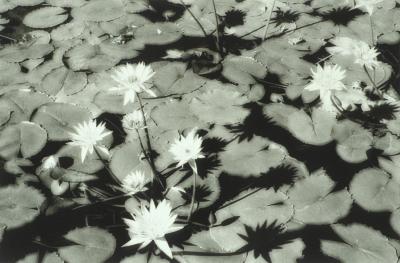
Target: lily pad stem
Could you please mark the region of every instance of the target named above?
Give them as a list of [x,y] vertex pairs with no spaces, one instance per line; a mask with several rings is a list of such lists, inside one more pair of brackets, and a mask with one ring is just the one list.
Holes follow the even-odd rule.
[[188,217],[187,217],[186,221],[189,222],[191,218],[193,212],[195,201],[196,189],[197,173],[198,175],[197,169],[197,165],[195,160],[191,160],[193,161],[189,161],[189,163],[193,171],[193,177],[192,175],[193,180],[192,193],[191,200]]

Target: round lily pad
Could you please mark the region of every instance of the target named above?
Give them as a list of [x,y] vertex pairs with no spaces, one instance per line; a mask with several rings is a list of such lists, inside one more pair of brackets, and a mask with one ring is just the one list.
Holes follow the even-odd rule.
[[37,190],[33,188],[23,185],[11,185],[11,186],[0,188],[0,225],[6,225],[8,229],[19,227],[33,220],[40,212],[40,207],[45,200],[45,197]]
[[25,25],[34,28],[46,28],[53,27],[62,23],[66,20],[67,20],[68,16],[63,8],[59,7],[45,7],[33,11],[29,13],[24,17],[23,22]]

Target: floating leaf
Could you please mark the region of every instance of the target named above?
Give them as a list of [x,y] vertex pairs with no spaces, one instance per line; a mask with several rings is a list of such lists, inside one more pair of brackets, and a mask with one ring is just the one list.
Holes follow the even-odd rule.
[[264,79],[267,73],[267,68],[259,62],[254,59],[254,58],[242,56],[228,56],[223,62],[223,69],[222,73],[224,77],[225,77],[229,80],[234,83],[241,84],[254,84],[257,82],[256,79]]
[[27,256],[22,259],[17,261],[17,263],[32,263],[36,262],[49,263],[63,263],[64,261],[58,256],[56,252],[52,252],[51,254],[50,252],[46,253],[43,257],[40,252],[35,252],[37,253],[32,253],[27,255]]
[[17,156],[20,151],[24,158],[28,158],[33,156],[40,152],[46,144],[47,140],[47,134],[45,130],[35,123],[29,122],[24,121],[17,125],[8,126],[2,131],[0,135],[0,156],[6,159],[10,159]]
[[75,71],[82,70],[91,70],[95,72],[103,71],[109,69],[118,63],[120,59],[119,58],[110,56],[102,52],[99,46],[83,43],[85,44],[78,45],[74,47],[66,53],[66,57],[68,57],[68,64],[71,69]]
[[127,143],[117,148],[113,154],[110,163],[110,168],[115,175],[121,180],[127,175],[131,172],[137,170],[142,170],[147,177],[152,178],[152,172],[146,160],[141,158],[142,156],[142,150],[140,145],[138,141]]
[[177,62],[166,62],[168,63],[156,64],[157,68],[155,68],[156,73],[152,79],[155,86],[162,96],[165,96],[175,94],[187,94],[199,88],[205,84],[207,80],[199,76],[186,68],[188,67],[187,63]]
[[[214,89],[201,94],[193,99],[190,103],[190,107],[193,113],[201,120],[205,122],[212,123],[220,124],[221,125],[238,123],[243,121],[250,111],[242,107],[242,105],[248,102],[247,98],[241,95],[241,93],[231,89]],[[218,114],[214,113],[218,112]]]
[[260,137],[256,137],[249,141],[243,141],[241,142],[237,139],[230,143],[220,155],[220,159],[222,164],[222,170],[231,174],[246,177],[253,175],[253,176],[257,176],[268,171],[272,167],[279,165],[283,160],[285,156],[285,153],[279,149],[271,149],[265,150],[269,144],[269,141]]
[[76,72],[69,70],[65,67],[61,67],[52,71],[47,75],[45,77],[37,89],[49,95],[56,95],[63,88],[63,94],[70,95],[76,93],[80,91],[84,88],[87,83],[87,78],[85,73],[81,72]]
[[325,254],[338,259],[345,263],[374,263],[381,262],[394,263],[398,260],[396,251],[394,247],[390,245],[388,239],[379,232],[361,224],[352,224],[347,226],[341,225],[333,225],[332,227],[335,232],[342,238],[344,242],[321,240],[322,250]]
[[350,191],[356,203],[366,210],[375,212],[384,211],[392,211],[400,207],[400,187],[399,183],[391,179],[391,176],[382,170],[374,168],[367,168],[356,174],[350,185]]
[[39,92],[34,92],[33,90],[23,89],[19,89],[21,90],[12,91],[5,94],[0,98],[0,103],[1,107],[4,112],[9,112],[5,115],[9,115],[8,124],[17,124],[23,121],[30,120],[32,114],[37,108],[46,103],[50,102],[50,98],[44,94]]
[[137,29],[134,36],[142,41],[146,44],[151,45],[162,45],[172,43],[178,40],[183,36],[179,28],[173,23],[168,22],[162,23],[157,23],[147,24]]
[[[272,189],[267,190],[263,189],[238,202],[234,203],[224,208],[217,210],[216,214],[217,220],[219,223],[234,216],[241,216],[238,220],[231,224],[223,227],[214,227],[210,229],[210,233],[213,239],[226,251],[234,251],[246,245],[246,243],[238,234],[245,235],[245,229],[243,223],[254,228],[258,225],[262,225],[265,221],[270,222],[276,221],[279,224],[288,222],[293,214],[293,207],[287,203],[287,196],[280,192],[276,192]],[[249,194],[252,191],[245,191],[235,198],[236,200]]]
[[348,120],[345,120],[338,123],[333,127],[332,132],[332,136],[338,143],[336,149],[339,156],[344,160],[351,163],[356,163],[364,161],[368,159],[368,157],[366,153],[371,147],[373,140],[372,134],[366,130],[358,124]]
[[5,61],[8,62],[19,62],[23,61],[27,59],[36,59],[41,58],[46,55],[50,53],[54,50],[53,46],[49,44],[37,44],[31,45],[17,44],[19,45],[14,45],[6,46],[0,50],[0,59]]
[[48,134],[50,140],[61,141],[70,139],[69,132],[73,132],[73,127],[82,122],[91,119],[91,113],[87,110],[78,106],[70,104],[62,103],[49,103],[40,107],[35,114],[32,119],[34,122],[39,124],[47,130]]
[[61,25],[51,31],[51,37],[53,41],[63,41],[71,39],[77,37],[83,33],[85,28],[83,23],[79,21],[71,21],[71,22]]
[[352,203],[351,195],[345,190],[334,192],[332,192],[336,184],[326,175],[326,173],[321,171],[321,172],[314,174],[299,181],[288,191],[288,194],[290,201],[294,206],[295,210],[294,219],[303,223],[310,224],[325,224],[337,222],[337,220],[345,216],[350,210]]
[[64,9],[60,7],[45,7],[30,12],[24,17],[23,22],[25,25],[34,28],[46,28],[53,27],[62,23],[68,18],[68,15],[66,14]]
[[63,237],[70,241],[77,244],[64,247],[58,249],[58,252],[63,259],[69,262],[87,262],[100,263],[106,261],[113,254],[116,247],[116,241],[113,235],[102,229],[94,227],[85,227],[76,229],[69,232]]
[[323,145],[328,143],[332,140],[331,135],[331,131],[336,121],[335,117],[332,113],[325,111],[321,109],[313,109],[311,116],[308,115],[302,110],[292,113],[288,118],[288,128],[291,133],[298,139],[308,144],[315,145]]
[[23,185],[11,185],[9,186],[0,188],[0,225],[4,224],[9,229],[16,228],[24,225],[32,221],[35,217],[39,215],[40,211],[40,207],[45,200],[44,196],[37,190],[33,188]]
[[71,14],[74,18],[78,20],[99,22],[104,21],[108,21],[113,20],[122,16],[125,14],[123,4],[121,0],[96,0],[94,1],[89,1],[84,5],[73,8]]
[[172,101],[170,102],[166,102],[159,105],[154,108],[151,113],[151,117],[157,125],[159,127],[165,130],[182,130],[188,128],[201,126],[201,123],[198,118],[190,109],[190,104],[186,101]]

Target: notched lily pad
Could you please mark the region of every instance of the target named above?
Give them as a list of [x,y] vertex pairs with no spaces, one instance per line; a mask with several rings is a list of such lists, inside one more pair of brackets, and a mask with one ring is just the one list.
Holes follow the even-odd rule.
[[49,140],[53,140],[58,141],[68,140],[70,137],[68,133],[73,131],[73,127],[82,122],[91,119],[91,113],[86,109],[72,104],[62,103],[49,103],[40,107],[35,114],[32,119],[34,122],[39,124],[47,130],[49,138]]
[[47,133],[43,128],[36,124],[31,122],[24,121],[19,124],[6,127],[0,134],[0,156],[6,159],[10,159],[17,156],[20,152],[24,158],[28,158],[33,156],[40,152],[45,145],[47,141]]
[[87,227],[75,229],[67,233],[64,237],[68,240],[75,243],[75,245],[66,246],[58,249],[58,252],[62,258],[68,262],[87,262],[100,263],[105,261],[113,254],[116,247],[116,241],[113,235],[105,230],[95,227]]

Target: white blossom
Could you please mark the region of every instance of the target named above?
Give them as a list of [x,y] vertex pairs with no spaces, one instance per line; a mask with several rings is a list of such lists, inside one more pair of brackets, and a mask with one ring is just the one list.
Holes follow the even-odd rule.
[[96,124],[96,121],[91,120],[81,123],[74,127],[75,133],[69,133],[71,137],[71,142],[68,142],[69,145],[77,146],[81,148],[81,160],[83,164],[87,154],[88,153],[92,154],[94,150],[94,147],[99,147],[97,148],[104,152],[108,152],[108,150],[103,146],[99,144],[102,139],[112,133],[111,131],[107,131],[104,123]]
[[124,95],[124,100],[123,104],[125,105],[129,102],[134,102],[137,93],[141,93],[143,91],[156,98],[156,94],[151,90],[145,86],[145,83],[151,79],[155,73],[150,66],[147,66],[142,62],[134,65],[130,64],[127,64],[116,69],[111,77],[119,84],[115,87],[111,87],[110,91],[122,92]]
[[169,150],[173,155],[175,160],[179,162],[177,166],[182,166],[187,163],[195,160],[199,158],[205,158],[201,153],[202,147],[201,148],[202,143],[202,139],[196,133],[196,129],[192,129],[186,136],[181,135],[180,138],[175,140],[171,146]]
[[177,215],[172,213],[172,209],[169,203],[165,200],[162,201],[156,206],[151,199],[149,209],[142,203],[140,211],[136,210],[135,214],[132,214],[133,220],[129,219],[124,219],[124,221],[128,226],[128,230],[130,237],[130,239],[123,247],[141,244],[139,248],[144,248],[152,242],[154,242],[161,251],[171,258],[173,257],[171,250],[167,241],[165,235],[179,230],[183,228],[182,226],[174,226]]

